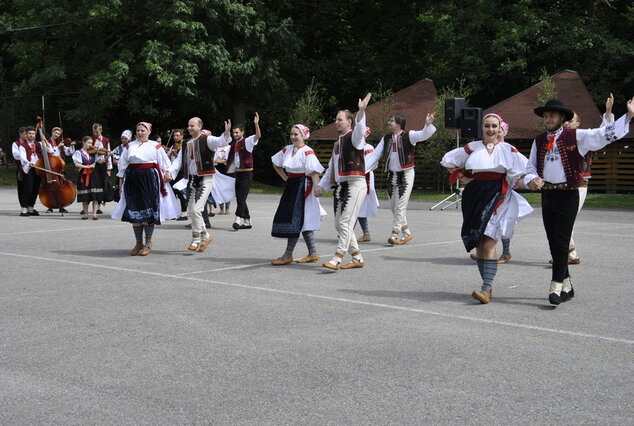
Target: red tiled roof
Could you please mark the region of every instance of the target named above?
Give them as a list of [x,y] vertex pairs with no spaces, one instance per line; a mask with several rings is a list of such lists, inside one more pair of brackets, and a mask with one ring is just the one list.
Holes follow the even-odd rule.
[[[394,94],[395,101],[388,114],[399,112],[407,117],[407,128],[412,129],[419,129],[423,127],[426,118],[426,114],[434,111],[434,105],[437,95],[437,91],[431,79],[424,79]],[[334,140],[338,138],[338,134],[333,123],[332,123],[314,132],[311,136],[311,140]],[[371,126],[372,121],[380,120],[385,111],[382,107],[384,100],[380,100],[369,105],[366,111],[367,115],[367,123]],[[375,131],[373,136],[380,136]]]
[[[510,127],[506,139],[532,139],[538,134],[544,131],[541,118],[535,115],[533,110],[536,106],[537,98],[541,91],[541,82],[501,102],[486,109],[485,113],[494,112],[502,116]],[[581,118],[581,128],[595,128],[601,125],[601,113],[594,102],[589,92],[576,71],[566,70],[551,76],[554,83],[558,99],[562,101],[564,105],[578,113]]]

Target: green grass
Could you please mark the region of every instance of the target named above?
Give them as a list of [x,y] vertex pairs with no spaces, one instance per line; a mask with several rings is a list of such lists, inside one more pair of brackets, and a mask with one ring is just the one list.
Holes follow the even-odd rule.
[[10,165],[7,169],[3,164],[0,168],[0,186],[16,185],[15,170],[15,165]]

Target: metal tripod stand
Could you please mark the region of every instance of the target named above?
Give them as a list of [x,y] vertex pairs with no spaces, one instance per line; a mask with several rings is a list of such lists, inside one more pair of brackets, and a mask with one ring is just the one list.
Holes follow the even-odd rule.
[[[458,179],[456,182],[456,187],[452,194],[447,197],[441,201],[430,208],[431,211],[438,207],[446,203],[449,203],[440,209],[441,211],[446,209],[454,205],[458,208],[458,205],[461,201],[462,195],[462,189],[460,186],[460,182]],[[456,131],[456,148],[459,148],[459,128]],[[452,201],[450,200],[456,196],[456,199]]]

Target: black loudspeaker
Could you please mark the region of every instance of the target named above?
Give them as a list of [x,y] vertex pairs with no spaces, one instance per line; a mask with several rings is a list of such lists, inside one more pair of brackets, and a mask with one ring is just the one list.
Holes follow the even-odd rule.
[[462,138],[482,139],[482,115],[483,111],[482,108],[473,107],[469,107],[462,110],[460,123],[461,135]]
[[460,128],[461,113],[466,105],[465,98],[450,98],[445,100],[445,128],[451,128],[456,129]]

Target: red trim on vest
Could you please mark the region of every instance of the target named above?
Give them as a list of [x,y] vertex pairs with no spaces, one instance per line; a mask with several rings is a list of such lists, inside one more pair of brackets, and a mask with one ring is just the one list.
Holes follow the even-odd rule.
[[[583,178],[584,170],[583,164],[585,160],[578,151],[576,136],[576,130],[564,128],[555,143],[557,150],[560,155],[568,188],[573,189],[583,185],[585,181]],[[537,167],[538,175],[543,178],[544,163],[547,150],[545,149],[547,144],[547,133],[542,133],[536,137],[537,159]]]

